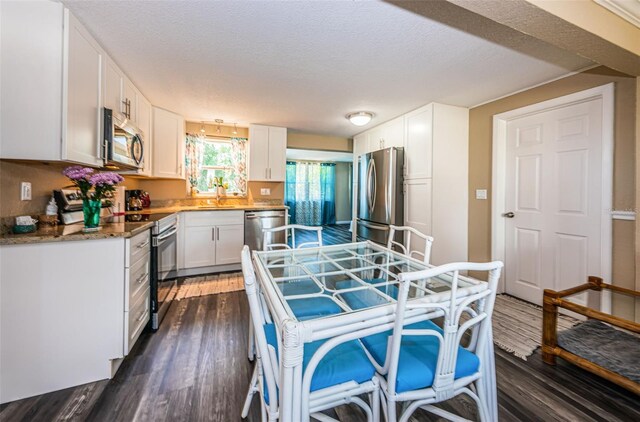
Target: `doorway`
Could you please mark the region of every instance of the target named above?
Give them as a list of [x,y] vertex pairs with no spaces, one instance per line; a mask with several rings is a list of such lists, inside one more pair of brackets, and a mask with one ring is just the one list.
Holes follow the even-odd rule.
[[[287,167],[285,185],[285,204],[289,207],[290,223],[311,226],[323,226],[323,240],[325,244],[336,244],[349,242],[351,238],[350,225],[352,217],[351,213],[352,191],[352,153],[315,150],[292,149],[287,148]],[[309,235],[301,230],[300,236]]]
[[[507,112],[494,116],[492,218],[492,257],[506,263],[501,282],[502,291],[536,304],[541,305],[544,289],[560,290],[586,282],[587,275],[596,275],[610,281],[611,271],[612,229],[611,223],[613,161],[613,83]],[[602,309],[607,312],[609,305],[603,297]],[[576,302],[585,304],[586,296],[576,298]]]

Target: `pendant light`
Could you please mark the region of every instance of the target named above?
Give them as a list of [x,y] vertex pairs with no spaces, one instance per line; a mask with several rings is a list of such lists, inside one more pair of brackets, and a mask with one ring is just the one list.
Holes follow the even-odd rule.
[[221,126],[220,126],[224,121],[221,119],[215,119],[215,121],[217,124],[216,133],[219,134],[221,133]]
[[237,125],[238,124],[234,123],[234,128],[232,132],[233,135],[237,135],[238,131],[237,133]]
[[204,133],[205,135],[206,131],[204,122],[201,122],[201,126],[200,131],[203,135]]

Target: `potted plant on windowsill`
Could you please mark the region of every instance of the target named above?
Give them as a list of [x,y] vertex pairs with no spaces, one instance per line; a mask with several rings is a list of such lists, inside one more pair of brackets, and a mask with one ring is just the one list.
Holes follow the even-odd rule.
[[62,173],[71,180],[74,186],[78,188],[83,203],[84,231],[95,231],[99,230],[101,208],[103,199],[110,198],[115,190],[115,186],[125,179],[121,176],[112,172],[107,172],[95,173],[95,169],[79,166],[73,166],[65,169]]

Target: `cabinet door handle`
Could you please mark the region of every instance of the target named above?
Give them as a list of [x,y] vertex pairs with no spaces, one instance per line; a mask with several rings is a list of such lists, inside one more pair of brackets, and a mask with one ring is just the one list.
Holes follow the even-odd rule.
[[220,238],[220,228],[218,227],[216,228],[217,232],[217,239],[219,242]]
[[149,273],[148,272],[144,272],[146,273],[141,274],[136,281],[137,281],[138,284],[142,283],[146,277],[147,277]]
[[149,245],[149,240],[147,240],[136,247],[139,249],[142,249]]
[[142,321],[146,315],[146,310],[147,309],[143,310],[137,319],[138,322]]
[[216,229],[214,226],[212,229],[212,241],[215,241],[216,239]]

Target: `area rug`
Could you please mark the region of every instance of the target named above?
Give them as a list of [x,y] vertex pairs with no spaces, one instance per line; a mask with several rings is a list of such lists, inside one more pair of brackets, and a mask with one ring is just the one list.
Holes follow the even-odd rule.
[[179,285],[179,289],[175,299],[176,300],[210,295],[238,291],[244,289],[243,276],[241,272],[225,273],[187,278]]
[[614,328],[602,322],[595,320],[589,320],[558,335],[558,345],[574,354],[584,358],[609,370],[630,379],[636,383],[640,383],[640,337]]
[[[542,308],[507,295],[502,294],[497,296],[492,319],[493,335],[494,344],[504,350],[524,360],[534,352],[541,345],[542,335]],[[581,321],[564,315],[558,315],[558,332],[571,328]]]

